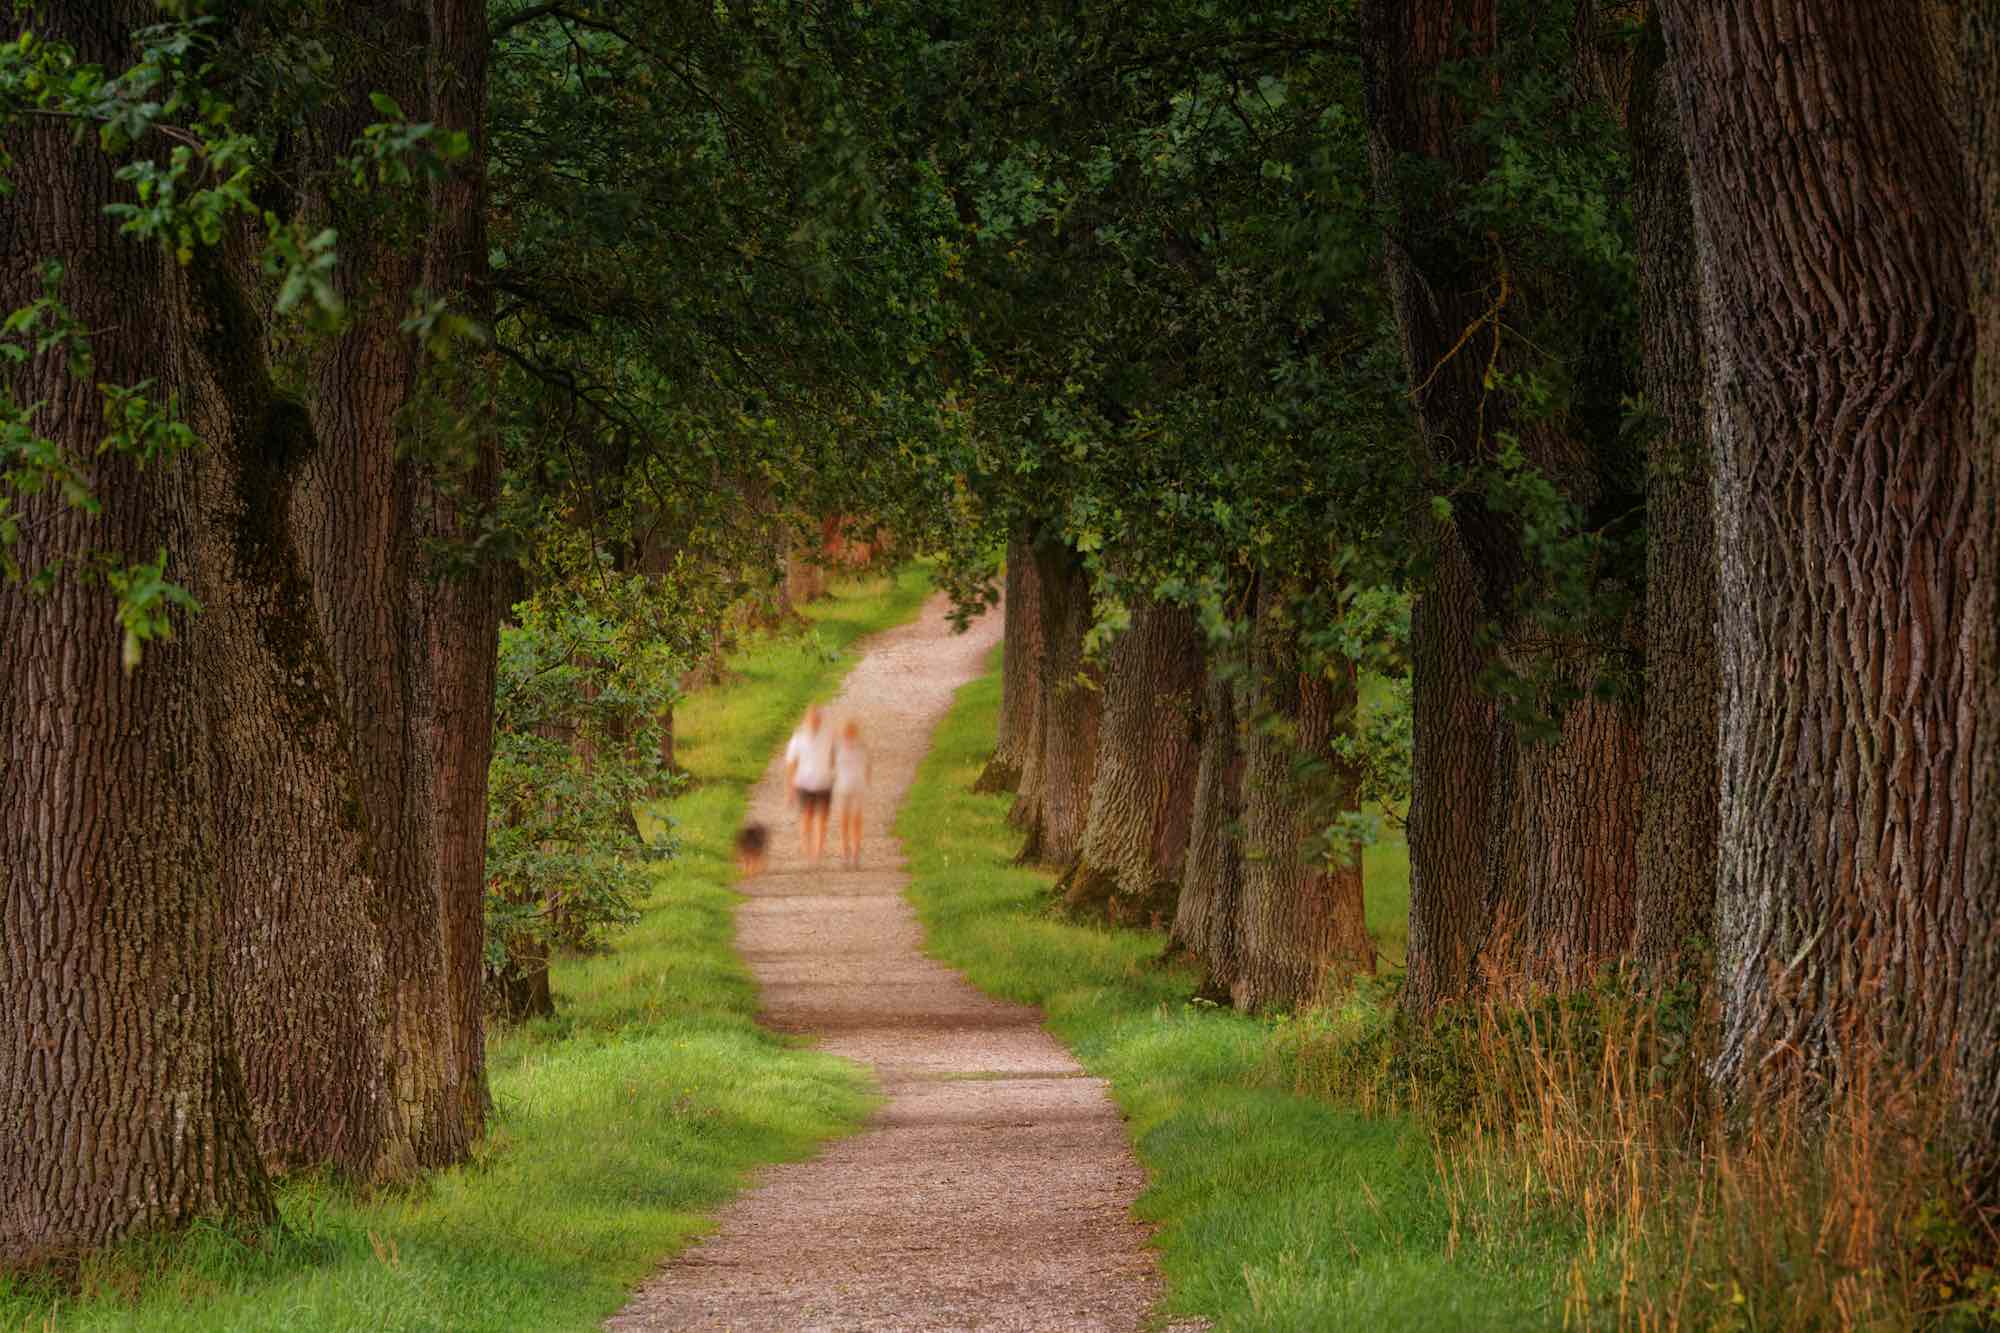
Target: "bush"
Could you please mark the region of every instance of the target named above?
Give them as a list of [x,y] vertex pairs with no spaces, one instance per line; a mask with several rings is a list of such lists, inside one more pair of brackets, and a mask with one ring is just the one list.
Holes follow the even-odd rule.
[[667,649],[556,591],[517,606],[517,624],[503,628],[499,655],[488,817],[487,972],[493,1007],[514,1020],[551,1011],[546,962],[552,948],[599,948],[609,930],[631,922],[649,873],[645,862],[672,853],[667,831],[642,837],[633,806],[668,794],[674,780],[662,760],[662,736],[675,700],[678,663]]

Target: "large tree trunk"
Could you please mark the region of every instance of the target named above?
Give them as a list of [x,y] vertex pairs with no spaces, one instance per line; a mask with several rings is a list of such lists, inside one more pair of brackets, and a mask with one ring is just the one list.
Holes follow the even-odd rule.
[[1332,739],[1352,727],[1358,701],[1357,683],[1351,665],[1334,681],[1323,672],[1303,670],[1292,622],[1275,579],[1260,578],[1252,642],[1252,703],[1246,719],[1242,794],[1246,855],[1242,873],[1240,961],[1230,994],[1238,1009],[1296,1008],[1335,993],[1356,975],[1373,972],[1374,954],[1366,929],[1358,845],[1348,844],[1330,857],[1309,850],[1340,813],[1358,809],[1358,779],[1349,766],[1332,755]]
[[[204,628],[182,620],[175,641],[154,641],[137,670],[122,670],[114,595],[69,568],[44,595],[0,581],[0,641],[10,668],[0,695],[0,1061],[0,1269],[67,1257],[136,1232],[204,1217],[265,1220],[272,1212],[234,1046],[223,967],[227,908],[218,844],[217,806],[242,794],[219,789],[214,737],[198,683],[206,666]],[[154,247],[122,238],[102,208],[119,196],[110,162],[60,124],[26,121],[4,135],[17,191],[0,217],[0,308],[12,310],[40,296],[40,261],[60,255],[66,266],[62,295],[95,342],[92,374],[72,375],[57,352],[9,371],[16,400],[44,404],[31,421],[89,468],[103,509],[90,515],[49,494],[23,499],[16,557],[31,570],[56,559],[82,564],[96,550],[139,560],[192,545],[188,460],[142,467],[120,454],[92,457],[107,428],[96,382],[127,386],[150,377],[159,400],[180,388],[178,328],[156,316],[161,294],[186,276]],[[126,22],[110,6],[71,6],[46,13],[48,37],[73,42],[82,58],[118,68],[129,53]]]
[[1720,685],[1716,635],[1715,530],[1705,409],[1713,396],[1704,375],[1693,213],[1677,100],[1655,11],[1649,16],[1635,67],[1628,119],[1633,157],[1632,206],[1640,253],[1641,345],[1646,396],[1663,423],[1649,450],[1647,481],[1648,564],[1646,598],[1645,776],[1637,887],[1635,952],[1657,976],[1676,973],[1698,940],[1712,938],[1719,809],[1716,734]]
[[[484,1061],[485,854],[501,589],[498,567],[476,557],[455,573],[429,579],[417,595],[428,598],[427,643],[434,674],[431,759],[437,816],[437,868],[445,938],[455,1088],[462,1125],[447,1151],[455,1158],[482,1134],[488,1102]],[[490,43],[483,0],[430,0],[430,116],[442,129],[466,132],[472,151],[433,187],[424,287],[429,294],[490,329],[493,309],[486,225],[486,78]],[[453,411],[443,454],[464,460],[455,468],[439,467],[421,490],[417,519],[422,540],[462,552],[474,541],[498,493],[500,462],[492,405],[494,370],[491,354],[469,340],[454,351],[457,380],[446,394]]]
[[1027,825],[1028,833],[1021,860],[1064,867],[1080,854],[1096,763],[1101,696],[1094,668],[1086,668],[1083,643],[1092,618],[1088,576],[1077,556],[1060,542],[1045,540],[1035,547],[1043,636],[1038,727],[1042,734],[1039,802]]
[[[471,1144],[468,1109],[476,1095],[462,1083],[471,1054],[461,1028],[468,1006],[459,972],[467,929],[456,892],[470,856],[483,856],[483,807],[477,853],[467,845],[466,783],[485,780],[463,770],[484,745],[448,735],[448,728],[478,724],[490,708],[490,660],[483,666],[487,697],[474,700],[483,670],[461,654],[492,655],[492,644],[471,642],[478,593],[440,583],[425,544],[452,531],[455,502],[440,494],[434,448],[437,441],[406,429],[404,415],[425,390],[419,347],[400,325],[428,274],[441,268],[411,231],[410,200],[395,208],[353,196],[336,178],[313,209],[342,236],[338,282],[350,302],[351,329],[313,358],[309,404],[321,446],[303,466],[298,524],[320,623],[343,683],[359,782],[360,810],[374,846],[377,919],[385,958],[383,1067],[390,1127],[372,1175],[385,1179],[461,1159]],[[356,29],[372,36],[349,60],[347,97],[324,112],[315,134],[326,152],[352,141],[375,117],[366,94],[386,90],[407,108],[429,106],[430,15],[416,0],[375,0],[355,6]]]
[[[1970,269],[1978,351],[1973,384],[1973,446],[1986,496],[2000,495],[2000,12],[1989,5],[1964,6],[1964,59],[1961,106],[1970,201]],[[1975,781],[1979,782],[1985,823],[1972,852],[1977,859],[1970,884],[1983,908],[1969,914],[1963,964],[1968,1002],[1960,1019],[1956,1060],[1967,1163],[1987,1199],[2000,1196],[2000,1152],[1993,1143],[1994,1127],[2000,1124],[2000,1028],[2000,913],[1991,908],[2000,892],[2000,831],[1994,828],[1996,792],[2000,792],[2000,729],[1986,713],[1978,725]],[[1980,572],[1992,580],[1996,555],[1989,540]]]
[[1412,796],[1406,830],[1410,864],[1410,897],[1405,1004],[1422,1014],[1464,994],[1472,979],[1472,962],[1482,934],[1488,890],[1487,850],[1496,796],[1497,704],[1477,683],[1485,655],[1477,640],[1479,602],[1456,535],[1447,528],[1438,533],[1437,568],[1413,608],[1411,635],[1413,727]]
[[[1992,479],[1972,436],[1973,329],[1965,251],[1968,211],[1962,165],[1919,24],[1888,7],[1852,6],[1835,22],[1800,0],[1716,6],[1681,0],[1661,7],[1689,143],[1709,342],[1734,373],[1718,381],[1724,422],[1715,439],[1721,659],[1721,835],[1716,916],[1724,1029],[1717,1073],[1739,1084],[1841,1071],[1843,1059],[1875,1047],[1920,1068],[1960,1052],[1959,1078],[1990,1087],[2000,1048],[1958,1046],[1962,1033],[1993,1021],[1993,956],[1977,951],[1994,896],[1980,865],[1993,854],[1995,792],[1973,749],[1996,725]],[[1995,1124],[1989,1115],[1978,1130],[1990,1148]]]
[[1034,558],[1032,545],[1022,544],[1028,567],[1023,577],[1023,591],[1032,595],[1024,597],[1021,608],[1022,631],[1019,638],[1029,646],[1016,664],[1014,625],[1009,620],[1002,671],[1020,670],[1023,678],[1017,691],[1003,680],[1003,690],[1011,690],[1021,696],[1019,705],[1009,705],[1017,711],[1017,750],[1021,769],[1014,785],[1015,799],[1008,812],[1008,823],[1028,834],[1030,845],[1038,839],[1042,799],[1046,781],[1046,748],[1049,693],[1047,635],[1039,567]]
[[1551,741],[1524,740],[1512,723],[1500,723],[1495,742],[1504,757],[1486,860],[1493,873],[1491,896],[1481,917],[1485,934],[1475,960],[1475,979],[1487,994],[1571,988],[1584,984],[1600,966],[1626,956],[1633,941],[1639,804],[1643,774],[1642,730],[1636,709],[1623,702],[1584,697],[1564,711],[1559,735]]
[[[1593,700],[1606,654],[1622,653],[1625,644],[1551,642],[1518,602],[1528,565],[1515,517],[1487,505],[1475,486],[1455,496],[1450,517],[1440,521],[1432,577],[1413,623],[1415,736],[1410,977],[1405,1000],[1419,1013],[1460,996],[1481,978],[1567,979],[1630,947],[1632,862],[1640,811],[1638,782],[1587,778],[1604,755],[1640,749],[1639,719],[1632,709],[1579,705],[1585,716],[1564,719],[1555,740],[1535,740],[1501,719],[1476,682],[1492,667],[1549,669]],[[1498,14],[1494,0],[1460,0],[1428,6],[1369,0],[1363,5],[1375,178],[1394,219],[1384,253],[1422,433],[1420,465],[1426,473],[1490,465],[1504,433],[1517,440],[1528,462],[1583,511],[1604,497],[1596,448],[1570,420],[1516,420],[1493,374],[1522,368],[1523,347],[1507,330],[1510,309],[1576,300],[1555,271],[1499,271],[1491,237],[1468,235],[1452,221],[1459,188],[1481,177],[1487,166],[1460,125],[1468,112],[1437,73],[1442,65],[1491,51]]]
[[1193,616],[1183,609],[1147,602],[1133,609],[1131,624],[1111,646],[1104,663],[1098,751],[1081,853],[1060,884],[1068,909],[1121,922],[1161,922],[1174,911],[1187,849],[1198,755],[1195,726],[1203,679],[1203,645]]
[[1001,707],[995,751],[972,788],[977,792],[1012,792],[1019,788],[1029,749],[1036,739],[1035,717],[1039,693],[1040,631],[1039,596],[1031,545],[1023,538],[1010,543],[1007,556],[1004,606],[1004,640]]
[[262,359],[262,340],[246,297],[257,285],[242,257],[204,253],[190,270],[201,279],[198,300],[184,292],[171,317],[201,352],[185,362],[192,381],[183,406],[204,447],[191,459],[196,526],[186,555],[200,590],[204,667],[198,676],[212,716],[221,791],[256,794],[255,817],[224,809],[217,848],[229,894],[227,976],[240,1058],[263,1159],[280,1172],[327,1164],[353,1177],[370,1173],[385,1130],[378,1059],[383,965],[371,908],[374,892],[368,835],[352,816],[353,781],[338,679],[314,625],[312,598],[293,539],[293,490],[300,464],[317,447],[303,409],[278,397]]
[[1244,757],[1237,703],[1239,691],[1246,690],[1243,656],[1232,651],[1223,659],[1211,648],[1198,727],[1198,762],[1194,785],[1188,846],[1171,938],[1174,944],[1199,960],[1207,971],[1202,993],[1215,1000],[1227,999],[1240,976],[1243,863],[1240,833]]

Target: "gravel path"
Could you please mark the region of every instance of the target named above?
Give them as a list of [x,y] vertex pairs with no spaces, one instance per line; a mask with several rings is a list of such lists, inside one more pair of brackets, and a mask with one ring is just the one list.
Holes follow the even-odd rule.
[[815,1037],[821,1048],[872,1066],[888,1101],[865,1128],[809,1162],[775,1168],[721,1214],[720,1231],[653,1276],[605,1327],[617,1330],[1136,1330],[1160,1291],[1152,1255],[1128,1208],[1145,1181],[1102,1081],[1086,1077],[1064,1048],[1042,1031],[1037,1011],[987,998],[920,951],[920,929],[904,898],[900,844],[888,830],[954,689],[976,676],[1002,629],[998,611],[953,636],[940,597],[915,622],[871,639],[830,716],[859,718],[875,759],[862,870],[839,867],[837,829],[829,832],[829,858],[817,871],[804,865],[776,761],[751,796],[751,815],[773,828],[773,856],[738,914],[738,946],[758,980],[770,1026]]

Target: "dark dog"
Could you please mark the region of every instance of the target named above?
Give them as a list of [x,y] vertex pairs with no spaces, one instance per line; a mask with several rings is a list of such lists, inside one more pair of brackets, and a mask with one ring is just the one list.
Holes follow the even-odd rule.
[[762,872],[766,862],[769,836],[766,826],[753,822],[745,825],[736,836],[735,845],[737,865],[741,876],[747,878]]

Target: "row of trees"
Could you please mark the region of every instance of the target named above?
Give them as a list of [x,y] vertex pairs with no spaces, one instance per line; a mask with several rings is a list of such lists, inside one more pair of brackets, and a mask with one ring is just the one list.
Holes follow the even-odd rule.
[[[451,347],[404,330],[415,291],[470,319],[488,298],[478,126],[484,97],[484,12],[475,4],[350,6],[304,50],[276,12],[238,16],[236,35],[266,58],[220,73],[215,45],[147,5],[52,6],[10,54],[5,146],[10,187],[0,299],[9,310],[10,560],[32,580],[0,591],[7,688],[0,692],[0,1012],[0,1261],[58,1257],[134,1230],[207,1214],[260,1217],[270,1209],[265,1166],[332,1165],[360,1180],[390,1179],[461,1158],[484,1119],[480,978],[487,739],[497,598],[484,566],[449,581],[431,577],[432,547],[466,543],[497,481],[493,430],[460,376],[431,373]],[[287,137],[262,175],[241,171],[254,139],[229,102],[261,98]],[[303,294],[342,337],[299,341],[279,314]],[[400,146],[363,132],[384,119],[367,94],[423,118]],[[134,400],[147,404],[153,429],[133,430]],[[394,188],[354,190],[357,174]]]
[[[1714,1075],[1737,1088],[1836,1084],[1857,1061],[1879,1059],[1953,1089],[1967,1167],[1988,1176],[1995,1162],[2000,952],[1995,952],[1993,404],[1981,352],[1992,291],[1992,23],[1974,7],[1923,6],[1923,23],[1767,0],[1736,6],[1465,0],[1428,7],[1364,0],[1334,15],[1187,5],[970,23],[939,83],[939,108],[998,107],[951,123],[978,270],[967,285],[1019,321],[983,335],[985,465],[973,472],[988,533],[1010,541],[1005,712],[989,785],[1014,787],[1028,855],[1064,866],[1070,901],[1172,911],[1175,937],[1242,1006],[1293,1006],[1328,997],[1370,964],[1346,819],[1379,771],[1355,707],[1355,674],[1398,652],[1380,612],[1409,590],[1411,924],[1401,1004],[1417,1017],[1490,996],[1581,986],[1612,966],[1711,986],[1725,1031]],[[1002,97],[998,70],[1060,68],[1058,101]]]
[[[939,508],[902,378],[927,310],[909,291],[943,262],[883,225],[856,135],[804,133],[838,112],[810,14],[677,3],[600,7],[381,0],[323,4],[117,1],[27,7],[0,63],[0,301],[6,374],[0,419],[0,657],[0,1266],[59,1261],[132,1233],[202,1218],[268,1219],[273,1174],[320,1167],[367,1186],[462,1160],[485,1119],[482,1018],[491,999],[531,1011],[548,918],[572,944],[629,909],[604,828],[668,760],[674,677],[712,657],[738,602],[767,593],[821,538],[816,519],[872,488],[908,532]],[[653,746],[652,765],[565,767],[561,754]]]

